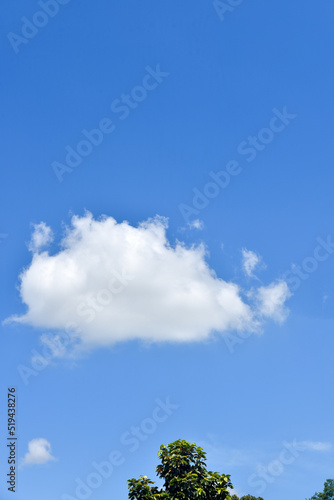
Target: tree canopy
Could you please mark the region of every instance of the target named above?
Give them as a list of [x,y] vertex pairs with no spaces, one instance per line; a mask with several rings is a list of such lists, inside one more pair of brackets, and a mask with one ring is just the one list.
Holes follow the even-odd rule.
[[259,498],[250,495],[246,495],[240,498],[236,495],[232,495],[231,500],[263,500],[263,498],[261,497],[257,497]]
[[324,490],[323,492],[314,494],[309,500],[334,500],[334,479],[327,479],[325,483],[324,484]]
[[172,500],[186,500],[190,499],[211,500],[230,500],[229,488],[233,488],[229,475],[221,474],[207,470],[205,465],[206,455],[202,448],[184,440],[178,440],[166,446],[162,444],[158,455],[162,463],[156,467],[158,477],[164,479],[164,486],[160,489],[146,476],[142,476],[138,479],[132,479],[128,480],[129,496],[129,500],[153,500],[157,499]]

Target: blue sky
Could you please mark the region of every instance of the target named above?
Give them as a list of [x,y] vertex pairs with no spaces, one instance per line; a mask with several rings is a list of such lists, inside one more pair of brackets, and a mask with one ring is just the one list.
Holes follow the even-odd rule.
[[333,126],[333,69],[331,64],[334,6],[329,2],[239,2],[227,1],[218,13],[213,2],[118,2],[42,2],[18,0],[5,6],[1,27],[1,111],[2,217],[0,236],[2,265],[1,338],[1,498],[11,498],[3,477],[8,473],[6,442],[6,389],[15,385],[17,396],[18,475],[17,500],[127,499],[127,479],[144,474],[154,478],[159,446],[181,438],[201,444],[208,454],[208,467],[230,475],[237,492],[273,500],[311,497],[333,473],[334,446],[332,384],[333,376],[333,204],[332,136]]

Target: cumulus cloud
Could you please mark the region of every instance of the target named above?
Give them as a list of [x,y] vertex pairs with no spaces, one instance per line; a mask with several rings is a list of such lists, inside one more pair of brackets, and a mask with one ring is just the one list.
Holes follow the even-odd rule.
[[262,268],[265,267],[262,261],[262,257],[254,252],[245,248],[243,249],[242,250],[242,263],[245,274],[250,277],[255,277],[253,273],[253,272],[257,267],[261,266]]
[[51,451],[51,446],[49,442],[45,439],[41,438],[37,438],[31,440],[28,444],[28,451],[24,457],[21,462],[21,467],[28,465],[43,464],[47,463],[47,462],[56,460],[56,458],[52,456]]
[[50,227],[45,224],[45,222],[41,222],[41,223],[33,225],[34,229],[31,238],[31,240],[28,246],[29,250],[34,253],[39,252],[41,248],[45,247],[47,245],[52,242],[53,238],[53,234]]
[[257,298],[259,302],[259,306],[258,306],[260,315],[265,318],[271,318],[275,320],[280,323],[284,321],[288,313],[288,310],[285,305],[287,299],[292,295],[285,281],[281,281],[279,282],[270,284],[269,286],[263,286],[258,289],[256,293]]
[[[57,331],[70,330],[84,346],[110,345],[122,340],[139,339],[146,341],[199,341],[207,338],[214,332],[237,330],[256,331],[265,319],[281,320],[285,314],[284,303],[289,294],[286,283],[273,284],[259,289],[256,296],[246,301],[243,292],[237,284],[220,279],[206,261],[206,250],[204,245],[188,247],[179,241],[172,247],[166,236],[167,219],[159,217],[146,221],[133,228],[128,222],[117,223],[111,216],[96,220],[88,212],[84,217],[74,216],[61,244],[59,252],[54,255],[35,250],[31,264],[20,276],[20,292],[22,300],[27,306],[27,314],[9,320]],[[44,234],[51,234],[50,228],[44,228]]]

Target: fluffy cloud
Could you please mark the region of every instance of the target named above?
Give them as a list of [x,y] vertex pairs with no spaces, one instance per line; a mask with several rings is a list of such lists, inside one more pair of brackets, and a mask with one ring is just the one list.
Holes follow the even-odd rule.
[[49,442],[45,439],[41,438],[37,438],[32,440],[28,443],[28,451],[24,457],[21,462],[21,467],[26,466],[24,465],[44,464],[50,461],[56,460],[56,458],[52,456],[51,451],[51,446]]
[[249,277],[255,277],[253,273],[253,272],[261,263],[263,268],[262,260],[261,256],[250,250],[248,250],[244,248],[242,251],[242,263],[244,271]]
[[41,248],[49,244],[53,239],[53,234],[50,228],[43,222],[40,223],[34,226],[34,230],[28,247],[30,251],[34,253],[39,252]]
[[[159,217],[144,222],[135,227],[126,222],[118,223],[110,216],[95,221],[90,213],[82,217],[74,216],[71,225],[67,230],[58,253],[51,255],[47,252],[39,252],[40,244],[36,245],[36,230],[33,236],[35,250],[30,266],[20,275],[20,292],[22,300],[27,306],[27,313],[20,317],[12,317],[10,320],[52,330],[76,332],[76,339],[86,346],[110,345],[116,342],[139,338],[145,341],[199,341],[207,338],[211,333],[238,330],[257,331],[264,319],[281,320],[285,315],[285,301],[289,295],[287,285],[281,282],[262,287],[246,302],[239,285],[219,279],[206,262],[206,251],[203,245],[188,247],[179,242],[173,247],[166,238],[166,220]],[[51,235],[51,230],[43,225],[43,235]]]
[[273,283],[266,287],[262,286],[257,290],[256,294],[259,304],[258,309],[261,316],[265,318],[271,318],[275,320],[280,323],[284,321],[287,315],[287,310],[285,306],[285,302],[291,295],[288,286],[285,282],[282,281],[277,283]]

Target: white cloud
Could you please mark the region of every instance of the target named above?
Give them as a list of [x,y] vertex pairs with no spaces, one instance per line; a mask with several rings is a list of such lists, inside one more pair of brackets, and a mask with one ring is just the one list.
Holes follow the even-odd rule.
[[285,305],[286,301],[292,295],[287,285],[284,281],[280,281],[276,283],[272,283],[268,286],[264,286],[259,288],[256,293],[257,298],[259,302],[259,312],[262,317],[267,318],[271,318],[281,323],[285,320],[288,313],[288,311]]
[[21,467],[28,465],[43,464],[47,463],[47,462],[56,460],[56,458],[52,456],[51,451],[51,446],[49,442],[45,439],[41,438],[37,438],[31,440],[28,444],[28,451],[24,457],[21,462]]
[[228,488],[228,489],[230,496],[236,495],[237,496],[240,498],[242,496],[239,490],[234,488],[232,489]]
[[53,238],[53,234],[50,228],[44,223],[46,222],[42,222],[34,225],[34,230],[32,234],[31,240],[28,246],[29,250],[34,253],[39,252],[39,250],[47,245],[52,242]]
[[207,454],[207,458],[210,462],[216,466],[220,466],[221,468],[236,467],[247,465],[252,462],[253,457],[251,453],[247,451],[239,449],[227,447],[218,447],[209,443],[205,442],[201,442],[200,445],[204,449]]
[[195,229],[202,230],[204,227],[204,222],[202,220],[198,219],[188,223],[190,224],[187,225],[191,228],[189,229]]
[[[118,223],[111,217],[105,217],[95,221],[90,213],[82,217],[74,216],[62,242],[60,251],[52,256],[47,252],[37,252],[41,245],[36,245],[31,265],[20,275],[20,295],[28,309],[26,314],[20,317],[12,317],[7,321],[14,321],[52,330],[62,331],[67,330],[76,331],[76,337],[86,346],[110,345],[116,342],[139,338],[146,341],[198,341],[208,338],[211,333],[232,330],[256,331],[264,319],[270,318],[281,321],[285,313],[284,304],[289,295],[287,286],[284,282],[260,288],[255,296],[246,303],[239,285],[219,279],[206,262],[206,251],[203,245],[188,247],[179,242],[173,247],[166,238],[166,220],[160,217],[148,220],[135,227],[126,222]],[[51,229],[43,226],[44,234],[51,235]]]
[[243,250],[242,248],[242,263],[244,271],[249,277],[255,277],[253,273],[254,270],[261,265],[262,268],[266,266],[262,263],[262,257],[254,252],[250,250],[248,250],[244,248]]
[[306,441],[302,441],[298,443],[298,445],[308,451],[315,451],[324,452],[331,451],[332,449],[332,444],[328,442],[322,442]]

